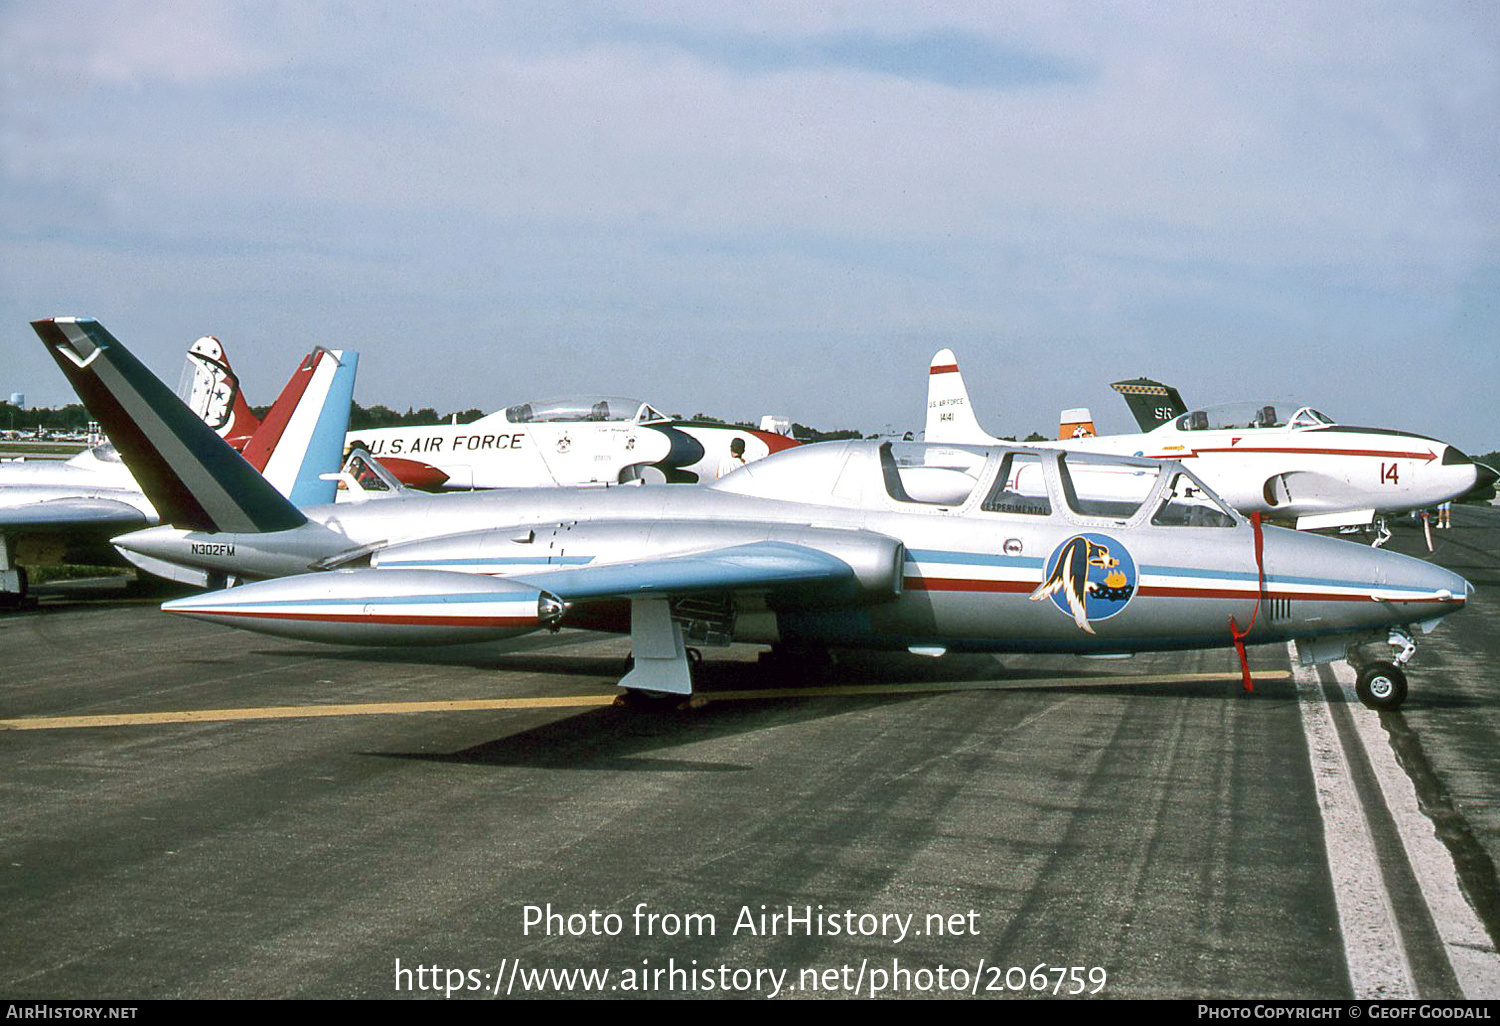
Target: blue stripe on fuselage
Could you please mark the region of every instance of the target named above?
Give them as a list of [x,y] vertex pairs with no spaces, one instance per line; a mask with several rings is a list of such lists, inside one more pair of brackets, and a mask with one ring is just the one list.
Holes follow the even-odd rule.
[[[1033,557],[1020,557],[938,550],[907,550],[907,562],[956,565],[999,566],[1040,569],[1045,566],[1045,560]],[[1343,580],[1276,574],[1267,574],[1266,584],[1336,587],[1366,590],[1377,587],[1383,591],[1407,591],[1417,594],[1426,594],[1431,589],[1395,584],[1379,584],[1369,581]],[[1259,576],[1257,572],[1154,565],[1142,565],[1139,569],[1140,574],[1242,582],[1258,582]]]
[[935,550],[908,549],[906,553],[907,562],[982,565],[1040,569],[1045,566],[1045,560],[1034,557],[1016,557],[978,553],[955,552]]
[[380,560],[379,568],[447,566],[513,565],[542,566],[585,565],[591,563],[595,557],[576,556],[572,557],[504,557],[482,558],[478,557],[441,559]]

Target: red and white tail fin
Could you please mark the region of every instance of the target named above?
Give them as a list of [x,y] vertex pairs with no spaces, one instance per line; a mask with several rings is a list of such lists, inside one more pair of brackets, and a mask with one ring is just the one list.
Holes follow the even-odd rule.
[[231,368],[222,342],[214,336],[204,336],[195,341],[188,350],[183,378],[177,393],[194,413],[235,449],[240,449],[260,425],[242,395],[238,379]]
[[930,367],[925,435],[925,441],[959,444],[988,444],[997,441],[980,427],[974,414],[954,353],[948,349],[942,349],[934,355]]
[[1074,408],[1061,411],[1058,439],[1063,440],[1076,438],[1095,437],[1097,434],[1090,410],[1086,408]]

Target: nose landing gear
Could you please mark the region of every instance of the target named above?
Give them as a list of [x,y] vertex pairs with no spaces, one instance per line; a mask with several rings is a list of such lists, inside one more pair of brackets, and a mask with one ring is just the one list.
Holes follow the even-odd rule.
[[1399,650],[1390,661],[1378,661],[1360,665],[1356,682],[1356,695],[1366,707],[1377,710],[1395,710],[1400,708],[1408,694],[1407,682],[1403,667],[1416,651],[1416,642],[1405,627],[1394,627],[1389,631],[1388,644]]

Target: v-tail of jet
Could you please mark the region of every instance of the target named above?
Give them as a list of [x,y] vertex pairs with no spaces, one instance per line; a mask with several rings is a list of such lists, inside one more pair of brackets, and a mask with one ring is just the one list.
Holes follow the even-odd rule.
[[241,457],[206,423],[195,415],[101,325],[92,318],[54,318],[32,322],[54,360],[122,454],[163,522],[179,528],[204,531],[280,531],[306,522],[297,505],[334,501],[336,481],[322,478],[339,470],[358,354],[317,350],[303,361]]

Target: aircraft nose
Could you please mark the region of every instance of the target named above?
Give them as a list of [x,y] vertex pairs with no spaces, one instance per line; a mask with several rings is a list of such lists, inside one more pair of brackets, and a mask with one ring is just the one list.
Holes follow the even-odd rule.
[[1473,587],[1461,576],[1426,560],[1341,539],[1268,526],[1264,538],[1264,565],[1269,581],[1311,602],[1326,601],[1335,605],[1322,615],[1322,629],[1357,630],[1406,623],[1423,623],[1464,609]]
[[1380,563],[1380,578],[1383,583],[1376,591],[1377,597],[1390,601],[1409,601],[1426,606],[1431,604],[1436,616],[1462,608],[1474,591],[1473,585],[1459,574],[1427,561],[1384,550],[1374,550]]
[[1450,444],[1444,450],[1441,463],[1445,467],[1466,467],[1471,469],[1474,476],[1474,482],[1460,498],[1484,500],[1495,498],[1495,485],[1500,476],[1494,468],[1475,461],[1465,453]]

